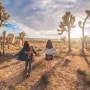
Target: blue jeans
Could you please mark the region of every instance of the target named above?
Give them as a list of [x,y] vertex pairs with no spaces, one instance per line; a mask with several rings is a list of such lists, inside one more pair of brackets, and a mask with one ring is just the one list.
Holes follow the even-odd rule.
[[25,62],[25,73],[28,74],[26,73],[30,74],[32,70],[32,66],[31,63],[32,65],[32,60],[28,60],[26,61]]

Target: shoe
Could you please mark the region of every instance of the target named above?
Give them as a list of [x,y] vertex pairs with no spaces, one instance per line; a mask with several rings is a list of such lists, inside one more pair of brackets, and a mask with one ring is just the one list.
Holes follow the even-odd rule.
[[30,77],[30,74],[28,74],[27,73],[26,78]]

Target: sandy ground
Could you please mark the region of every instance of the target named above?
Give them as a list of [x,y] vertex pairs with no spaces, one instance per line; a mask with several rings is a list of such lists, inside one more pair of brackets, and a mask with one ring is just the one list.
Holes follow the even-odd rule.
[[[61,57],[55,57],[53,61],[52,62],[52,68],[49,73],[49,83],[47,84],[43,83],[42,80],[42,75],[46,74],[45,73],[46,68],[45,67],[44,54],[40,56],[35,56],[35,62],[33,64],[33,69],[30,77],[26,78],[23,78],[23,74],[24,68],[25,67],[24,62],[16,60],[17,59],[11,59],[11,60],[7,62],[2,62],[4,63],[0,64],[0,90],[90,90],[90,84],[87,84],[85,77],[85,75],[78,72],[76,71],[79,69],[83,71],[88,72],[90,71],[90,56],[85,56],[75,55],[69,54],[71,55],[65,55]],[[7,59],[6,56],[5,58]]]
[[[89,71],[89,64],[85,61],[83,57],[77,56],[68,56],[66,57],[61,59],[53,60],[52,63],[53,68],[52,69],[50,72],[50,74],[51,74],[49,78],[50,78],[50,83],[47,85],[46,85],[41,82],[41,78],[44,73],[45,69],[45,65],[41,64],[40,66],[40,63],[34,68],[32,72],[30,77],[28,78],[24,78],[23,80],[22,73],[23,75],[24,66],[24,62],[18,61],[16,60],[8,65],[7,67],[3,67],[2,65],[2,69],[1,67],[0,71],[1,82],[3,82],[1,88],[6,85],[6,87],[10,87],[11,86],[17,88],[22,88],[19,90],[90,90],[90,86],[84,81],[84,75],[79,74],[77,71],[79,69],[87,71]],[[35,62],[36,64],[41,61],[44,61],[43,58],[37,57],[37,61]],[[87,57],[87,59],[89,62],[90,64],[90,59],[89,59],[90,57]],[[5,89],[0,89],[0,90],[4,90]],[[34,63],[33,66],[35,65]]]

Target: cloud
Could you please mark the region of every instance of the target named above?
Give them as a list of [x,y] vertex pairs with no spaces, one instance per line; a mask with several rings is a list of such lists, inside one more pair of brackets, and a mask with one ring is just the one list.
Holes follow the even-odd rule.
[[[84,19],[86,16],[85,10],[90,8],[90,4],[89,6],[90,0],[21,0],[15,1],[17,0],[3,0],[3,4],[6,8],[6,10],[11,16],[11,18],[9,22],[12,25],[11,28],[9,27],[7,27],[8,29],[7,31],[9,32],[14,31],[11,29],[15,29],[14,30],[16,34],[22,31],[25,31],[26,32],[28,37],[44,37],[50,35],[48,36],[53,37],[55,34],[57,38],[58,34],[56,33],[57,31],[57,29],[59,25],[59,23],[62,19],[63,14],[64,15],[66,11],[70,11],[76,18],[76,22],[78,22],[80,20],[84,20]],[[88,22],[86,26],[90,27],[89,26],[89,24]],[[42,32],[44,35],[46,36],[42,36]],[[90,18],[89,19],[90,21]]]

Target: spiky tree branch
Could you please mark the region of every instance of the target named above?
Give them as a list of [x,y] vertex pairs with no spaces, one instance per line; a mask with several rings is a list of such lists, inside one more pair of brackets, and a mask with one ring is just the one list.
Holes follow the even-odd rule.
[[75,18],[70,12],[66,12],[66,13],[62,18],[62,22],[60,22],[59,29],[57,29],[59,35],[62,35],[65,31],[68,32],[68,42],[69,50],[67,51],[71,51],[70,38],[70,32],[71,28],[74,28],[75,27],[74,22],[75,22]]
[[26,34],[25,32],[21,32],[20,34],[19,32],[19,36],[22,41],[22,46],[24,42],[24,36],[25,38]]
[[79,21],[78,24],[79,26],[82,30],[82,51],[84,54],[84,40],[85,42],[84,37],[84,32],[85,24],[87,20],[90,15],[90,10],[87,10],[85,11],[87,15],[84,21],[85,22]]
[[10,18],[10,15],[9,14],[5,12],[5,7],[3,6],[1,0],[0,3],[0,27],[4,26],[2,25],[7,26],[7,24],[3,23]]

